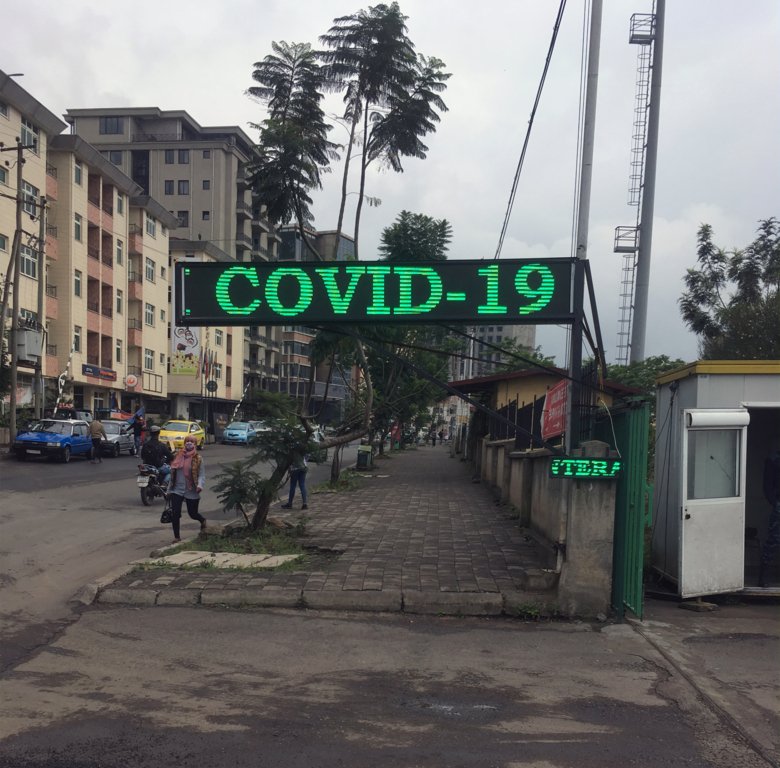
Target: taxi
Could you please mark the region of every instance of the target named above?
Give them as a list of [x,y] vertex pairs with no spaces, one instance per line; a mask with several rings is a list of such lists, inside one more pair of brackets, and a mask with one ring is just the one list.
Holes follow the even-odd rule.
[[169,444],[172,448],[176,449],[183,448],[184,437],[191,436],[195,438],[198,450],[202,449],[206,440],[206,436],[205,432],[199,423],[193,421],[175,420],[169,420],[162,425],[159,436],[160,440]]

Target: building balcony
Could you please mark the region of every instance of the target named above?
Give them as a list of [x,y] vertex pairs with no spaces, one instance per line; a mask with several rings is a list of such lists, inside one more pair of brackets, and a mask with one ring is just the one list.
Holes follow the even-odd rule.
[[130,300],[143,300],[143,281],[141,273],[131,271],[128,274],[128,296]]
[[252,246],[252,242],[251,237],[243,233],[236,233],[236,248],[243,251],[250,250]]
[[243,219],[251,219],[253,214],[252,212],[252,208],[249,204],[242,200],[238,200],[236,204],[236,211],[239,217]]
[[45,314],[47,319],[53,320],[57,320],[58,318],[59,303],[57,295],[57,288],[53,285],[47,284],[45,290],[46,294],[45,307]]
[[87,212],[87,219],[88,223],[98,227],[102,225],[102,216],[99,201],[90,197],[88,201]]
[[252,225],[267,233],[271,233],[272,227],[270,221],[265,214],[260,212],[258,209],[254,209],[252,215]]
[[88,353],[87,358],[87,363],[91,365],[100,365],[100,360],[99,355],[89,355]]
[[113,269],[113,265],[114,261],[112,255],[109,253],[103,252],[101,259],[102,264],[107,267]]
[[45,253],[47,258],[53,261],[58,260],[59,255],[58,232],[57,227],[53,225],[46,225],[45,248]]
[[143,251],[143,230],[138,224],[129,224],[129,239],[128,248],[130,255],[141,255]]
[[47,162],[46,167],[46,195],[49,200],[54,201],[58,200],[58,187],[57,168]]

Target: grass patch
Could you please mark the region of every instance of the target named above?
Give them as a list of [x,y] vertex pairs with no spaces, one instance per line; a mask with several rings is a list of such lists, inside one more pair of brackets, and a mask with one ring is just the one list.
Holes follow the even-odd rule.
[[316,486],[312,493],[316,494],[325,493],[336,493],[353,491],[359,489],[365,480],[360,476],[360,472],[351,468],[349,468],[342,471],[336,484],[332,485],[328,482]]
[[259,554],[284,555],[288,554],[303,555],[304,550],[300,543],[300,539],[305,529],[305,522],[301,521],[296,527],[288,530],[281,530],[271,527],[267,527],[259,531],[252,531],[248,529],[242,529],[235,531],[229,536],[200,535],[194,540],[181,543],[176,547],[176,551],[225,552],[236,554]]

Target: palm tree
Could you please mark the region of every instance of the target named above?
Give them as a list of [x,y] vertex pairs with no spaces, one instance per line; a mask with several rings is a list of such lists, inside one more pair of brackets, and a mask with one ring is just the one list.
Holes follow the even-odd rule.
[[304,243],[316,259],[320,256],[306,237],[305,224],[312,220],[308,190],[322,187],[321,174],[329,170],[330,161],[338,159],[337,146],[326,137],[332,126],[327,123],[321,105],[324,73],[310,44],[271,42],[274,53],[255,63],[252,77],[260,85],[251,87],[246,92],[266,104],[269,116],[260,124],[253,124],[260,132],[260,139],[251,168],[253,190],[259,201],[266,206],[269,219],[275,223],[283,223],[294,218]]

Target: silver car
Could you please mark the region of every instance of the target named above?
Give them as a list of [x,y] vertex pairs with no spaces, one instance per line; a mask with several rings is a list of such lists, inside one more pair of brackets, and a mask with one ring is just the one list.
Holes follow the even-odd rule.
[[132,426],[126,422],[118,421],[107,421],[102,422],[104,428],[108,439],[102,442],[101,447],[104,455],[119,457],[122,452],[126,451],[131,455],[135,455],[135,449]]

